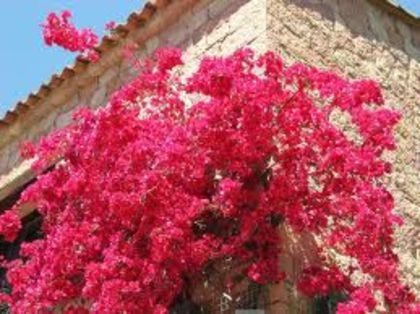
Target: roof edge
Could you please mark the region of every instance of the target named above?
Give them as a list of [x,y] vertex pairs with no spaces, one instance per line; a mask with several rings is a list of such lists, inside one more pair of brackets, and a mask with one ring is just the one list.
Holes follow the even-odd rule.
[[389,0],[366,0],[374,5],[380,7],[389,13],[393,15],[398,17],[408,24],[409,24],[415,27],[419,27],[420,29],[420,16],[416,16],[411,12],[399,5],[394,3]]
[[[67,66],[59,73],[53,74],[47,82],[42,84],[37,90],[30,93],[27,98],[19,101],[0,118],[0,132],[5,130],[21,117],[19,116],[28,111],[50,95],[55,89],[59,87],[67,80],[79,73],[84,72],[94,63],[79,55],[75,59],[72,65]],[[144,5],[142,9],[129,15],[125,23],[117,25],[110,35],[103,36],[100,43],[94,48],[101,58],[96,62],[100,62],[103,58],[104,54],[123,41],[133,31],[144,26],[155,14],[159,10],[169,5],[173,0],[149,0]]]
[[[19,101],[0,118],[0,132],[5,131],[19,119],[20,115],[28,111],[49,96],[54,90],[60,86],[67,80],[79,73],[86,71],[93,63],[79,56],[77,56],[73,64],[64,68],[61,73],[52,75],[49,81],[41,85],[38,90],[30,93],[26,99]],[[117,25],[113,31],[112,35],[105,35],[95,49],[99,54],[101,60],[104,54],[125,40],[131,32],[146,25],[158,11],[168,6],[169,4],[177,2],[177,0],[150,0],[145,3],[142,9],[129,15],[125,23]],[[415,16],[405,9],[389,0],[366,0],[370,3],[399,18],[408,24],[420,29],[420,17]],[[189,0],[193,2],[196,0]]]

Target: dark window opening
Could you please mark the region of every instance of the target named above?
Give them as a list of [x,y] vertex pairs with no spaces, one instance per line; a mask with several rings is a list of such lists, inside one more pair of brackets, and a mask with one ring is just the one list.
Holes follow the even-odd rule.
[[326,296],[320,297],[316,297],[314,301],[314,314],[335,314],[336,312],[338,303],[346,301],[348,299],[346,295],[343,293],[333,293],[331,294]]
[[170,314],[231,314],[240,313],[240,311],[259,310],[263,311],[263,310],[268,308],[268,287],[250,281],[245,289],[244,289],[233,297],[222,291],[209,291],[203,290],[202,293],[206,294],[206,297],[199,299],[205,299],[207,300],[199,304],[187,293],[183,294],[176,299],[171,309]]
[[[41,229],[42,221],[42,216],[36,211],[34,211],[22,219],[22,227],[15,241],[11,243],[6,241],[0,236],[0,255],[9,261],[19,258],[19,253],[22,242],[30,242],[43,237]],[[1,201],[0,202],[0,214],[12,207],[19,200],[21,192],[29,185],[33,183],[34,179]],[[0,290],[6,293],[10,291],[10,287],[7,281],[5,268],[0,268]],[[0,313],[9,313],[8,307],[3,303],[0,307]]]

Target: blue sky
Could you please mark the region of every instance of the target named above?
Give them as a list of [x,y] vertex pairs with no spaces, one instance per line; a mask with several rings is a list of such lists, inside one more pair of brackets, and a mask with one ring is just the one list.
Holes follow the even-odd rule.
[[420,0],[396,0],[400,5],[413,13],[417,16],[419,17],[420,15]]
[[[75,24],[79,27],[92,27],[98,34],[102,35],[104,31],[104,26],[109,20],[122,21],[133,11],[142,7],[144,1],[139,0],[30,0],[1,0],[0,5],[0,26],[1,32],[0,63],[0,117],[19,100],[25,98],[30,92],[35,90],[54,73],[58,72],[66,65],[73,62],[75,55],[63,51],[59,48],[50,48],[45,46],[42,40],[39,24],[43,21],[48,13],[52,11],[60,11],[67,8],[73,12]],[[399,0],[399,3],[416,14],[420,16],[420,0]]]
[[44,81],[48,81],[51,75],[61,70],[65,66],[73,62],[75,55],[64,51],[58,47],[46,47],[43,42],[40,25],[50,11],[59,12],[64,9],[70,9],[73,14],[73,20],[77,27],[92,27],[100,35],[104,34],[105,24],[112,20],[119,22],[124,21],[130,13],[141,8],[144,1],[139,0],[26,0],[0,0],[0,22],[1,36],[0,59],[0,117],[19,100],[24,99],[32,91],[36,90]]

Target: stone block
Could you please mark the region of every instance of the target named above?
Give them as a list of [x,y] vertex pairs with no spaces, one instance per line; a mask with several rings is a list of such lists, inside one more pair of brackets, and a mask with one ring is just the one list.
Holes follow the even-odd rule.
[[119,75],[119,68],[118,66],[114,66],[107,69],[99,78],[99,85],[102,86],[106,85],[116,77]]
[[107,100],[107,87],[105,86],[100,86],[99,88],[95,90],[90,101],[89,105],[91,108],[95,108],[95,109],[106,104]]
[[72,111],[67,111],[69,112],[64,112],[59,114],[56,119],[55,124],[55,128],[58,129],[62,128],[66,126],[71,123],[72,119]]

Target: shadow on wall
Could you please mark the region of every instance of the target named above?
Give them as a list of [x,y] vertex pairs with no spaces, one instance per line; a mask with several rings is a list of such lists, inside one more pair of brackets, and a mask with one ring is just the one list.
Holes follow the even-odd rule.
[[[389,12],[378,4],[379,0],[284,0],[285,5],[292,5],[318,13],[324,19],[336,24],[338,23],[345,27],[355,36],[361,36],[370,41],[382,42],[386,45],[405,52],[409,57],[420,61],[420,19],[405,14],[402,10],[395,7],[396,14]],[[268,0],[276,2],[283,0]],[[400,17],[395,14],[403,15],[405,17]],[[387,0],[380,0],[385,2]]]
[[372,78],[378,81],[382,86],[387,105],[395,108],[402,112],[403,117],[396,129],[397,150],[383,157],[392,162],[394,172],[383,180],[394,197],[397,211],[405,220],[405,224],[396,230],[396,250],[402,263],[401,271],[409,284],[420,297],[420,271],[418,267],[420,260],[420,244],[418,237],[420,198],[420,155],[418,151],[420,140],[419,106],[420,84],[420,19],[397,16],[398,12],[393,13],[383,7],[388,2],[377,0],[267,0],[269,49],[279,52],[287,62],[299,60],[309,64],[331,69],[349,78]]

